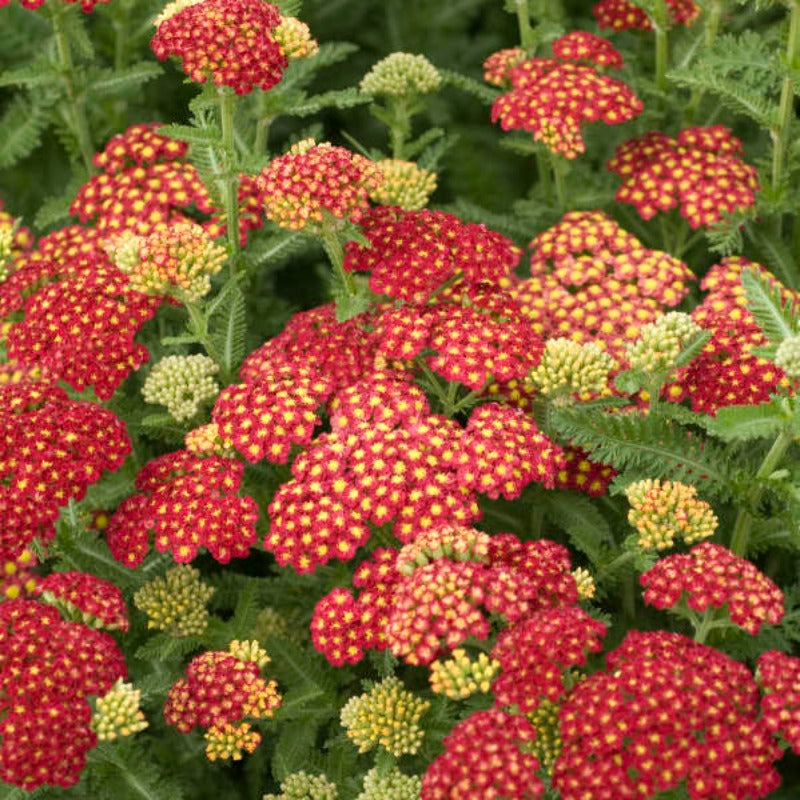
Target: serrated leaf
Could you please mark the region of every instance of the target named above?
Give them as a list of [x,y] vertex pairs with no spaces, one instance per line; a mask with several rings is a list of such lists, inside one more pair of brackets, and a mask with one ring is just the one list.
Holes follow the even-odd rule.
[[162,74],[163,70],[157,63],[149,62],[142,62],[121,70],[109,69],[95,72],[92,76],[87,89],[87,94],[94,98],[101,98],[120,94],[126,90],[134,88]]
[[746,295],[748,309],[767,338],[774,344],[779,344],[788,338],[797,334],[800,327],[798,315],[791,296],[784,301],[780,285],[773,286],[767,277],[755,269],[747,268],[742,271],[741,279]]
[[46,60],[39,60],[28,66],[14,70],[4,70],[0,76],[0,86],[24,86],[28,88],[44,85],[50,85],[60,80],[60,73]]
[[42,134],[48,123],[47,114],[40,108],[27,102],[21,95],[15,95],[8,105],[4,114],[0,119],[0,168],[6,168],[25,158],[39,146]]
[[708,419],[706,426],[708,432],[726,442],[739,441],[748,441],[761,438],[773,438],[791,423],[792,415],[778,398],[769,402],[756,405],[734,405],[720,408],[714,417]]
[[614,380],[615,388],[622,393],[631,395],[641,390],[647,384],[647,376],[641,370],[629,369],[619,373]]
[[448,69],[439,69],[443,85],[448,86],[452,86],[475,97],[487,105],[491,105],[499,95],[500,91],[468,76],[462,74]]
[[792,252],[779,237],[768,235],[756,226],[747,226],[747,232],[748,236],[758,250],[759,257],[785,286],[791,289],[798,289],[798,270]]
[[211,127],[202,129],[187,125],[174,124],[170,124],[159,127],[158,131],[160,135],[168,136],[171,138],[187,142],[191,144],[206,145],[219,142],[221,138],[221,133],[217,127]]
[[193,651],[199,649],[200,645],[196,637],[175,637],[161,633],[152,637],[136,650],[135,657],[145,661],[181,661],[187,655]]
[[341,90],[333,90],[306,98],[302,101],[282,109],[282,115],[301,117],[313,115],[327,108],[345,109],[365,104],[371,101],[371,97],[351,88]]
[[609,524],[600,512],[587,497],[576,493],[556,492],[547,494],[545,514],[549,520],[567,533],[573,546],[588,557],[594,567],[598,564],[605,546],[613,547],[614,539]]
[[223,371],[230,375],[234,374],[236,369],[244,358],[246,347],[245,339],[247,330],[245,299],[240,287],[236,284],[227,294],[224,301],[211,319],[212,329],[211,339],[220,358]]

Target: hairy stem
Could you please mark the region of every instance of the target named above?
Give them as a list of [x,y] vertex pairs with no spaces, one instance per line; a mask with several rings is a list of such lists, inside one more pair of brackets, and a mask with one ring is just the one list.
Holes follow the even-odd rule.
[[73,80],[75,70],[70,47],[63,21],[63,14],[69,13],[69,9],[65,9],[62,3],[50,3],[48,7],[56,41],[58,57],[62,75],[62,80],[68,104],[68,121],[77,140],[84,165],[88,173],[93,173],[93,161],[94,149],[91,138],[83,100],[79,95]]
[[[771,132],[773,143],[772,174],[772,185],[776,189],[780,186],[784,178],[785,164],[794,107],[794,93],[791,76],[786,76],[783,81],[781,91],[778,115],[775,126]],[[786,47],[786,61],[787,67],[792,68],[797,61],[800,50],[800,0],[791,0],[789,30]],[[776,233],[781,234],[781,222],[779,218]]]
[[565,190],[564,191],[563,175],[561,169],[562,165],[559,161],[559,157],[551,152],[549,157],[553,176],[553,183],[555,190],[556,199],[559,211],[563,214],[567,210]]
[[[711,0],[711,4],[705,20],[704,37],[704,44],[706,51],[712,47],[718,32],[724,6],[724,0]],[[704,94],[704,90],[697,86],[693,91],[685,111],[685,118],[690,121],[693,120],[702,100]]]
[[668,14],[666,0],[657,0],[654,10],[653,27],[655,35],[655,80],[657,88],[661,91],[666,91],[668,84],[666,77],[669,51],[668,36]]
[[407,101],[401,98],[394,98],[391,102],[391,111],[392,123],[390,127],[390,142],[392,157],[396,159],[403,159],[405,152],[405,146],[410,136],[411,130],[411,113]]
[[223,187],[223,200],[225,208],[227,236],[229,251],[230,267],[231,275],[235,274],[240,251],[239,228],[239,208],[238,204],[239,176],[235,167],[236,155],[234,136],[235,132],[234,127],[235,93],[228,87],[220,87],[219,92],[222,141],[225,156]]
[[744,557],[747,551],[754,518],[750,512],[760,501],[765,488],[757,482],[767,478],[774,472],[793,440],[793,435],[787,431],[782,431],[776,438],[755,475],[756,483],[747,494],[745,500],[745,505],[738,513],[731,536],[730,549],[735,554]]
[[256,134],[253,147],[254,154],[259,155],[264,153],[266,149],[269,131],[273,118],[271,117],[259,118],[256,124]]

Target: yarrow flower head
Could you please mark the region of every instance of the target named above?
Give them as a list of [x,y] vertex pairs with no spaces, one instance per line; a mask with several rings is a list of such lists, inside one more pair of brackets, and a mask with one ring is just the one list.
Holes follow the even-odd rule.
[[637,545],[644,550],[664,550],[674,546],[677,537],[689,545],[713,535],[719,522],[710,505],[697,497],[696,487],[677,482],[646,479],[629,484],[625,493],[631,507],[627,518],[638,534]]
[[263,194],[266,216],[281,227],[291,230],[321,229],[327,217],[358,222],[368,205],[369,195],[377,190],[382,180],[380,169],[371,161],[362,156],[326,142],[316,144],[313,139],[306,139],[292,146],[289,152],[272,160],[260,173],[257,182]]
[[566,692],[565,677],[572,667],[585,665],[588,652],[600,652],[608,626],[593,619],[584,611],[576,606],[567,605],[539,610],[501,633],[491,654],[500,664],[500,673],[492,685],[496,706],[506,707],[511,706],[525,713],[535,711],[543,701],[558,702]]
[[[592,12],[600,28],[609,28],[615,31],[621,31],[631,29],[652,30],[652,23],[646,11],[628,0],[601,0],[592,7]],[[693,0],[666,0],[668,14],[672,23],[688,26],[700,15],[701,7]]]
[[422,716],[430,708],[430,701],[423,700],[404,688],[403,684],[397,677],[388,677],[360,696],[350,698],[341,711],[341,722],[348,736],[358,747],[360,752],[366,752],[379,745],[395,757],[418,752],[424,737],[424,730],[419,723]]
[[247,658],[253,648],[239,642],[232,642],[229,651],[207,651],[193,658],[186,670],[186,677],[180,679],[170,688],[164,708],[164,715],[166,722],[185,734],[198,726],[205,728],[208,744],[206,752],[210,760],[218,758],[241,758],[242,750],[252,752],[261,740],[260,733],[251,730],[249,721],[272,718],[282,702],[275,680],[268,681],[262,677],[259,661],[263,662],[262,650],[256,646],[257,660]]
[[57,608],[65,619],[80,621],[92,628],[127,631],[129,627],[128,611],[119,588],[113,584],[90,574],[72,570],[54,573],[38,581],[33,593],[44,602]]
[[468,287],[483,284],[498,285],[502,279],[509,277],[518,263],[521,252],[509,239],[481,225],[464,222],[452,215],[436,210],[407,211],[396,207],[377,207],[366,212],[361,222],[363,232],[370,244],[369,248],[353,242],[346,245],[345,269],[350,272],[371,272],[370,287],[373,292],[418,305],[426,303],[434,292],[450,279],[461,278]]
[[586,569],[582,567],[578,567],[572,571],[572,575],[576,583],[579,601],[590,600],[595,596],[596,590],[596,584],[590,572]]
[[356,800],[420,800],[421,780],[418,776],[409,776],[401,772],[395,767],[383,775],[376,767],[365,773],[362,792],[357,796]]
[[118,679],[112,688],[104,695],[96,699],[96,707],[90,723],[91,730],[95,732],[99,741],[113,741],[118,738],[131,736],[147,728],[148,724],[143,713],[140,709],[141,692],[131,684]]
[[608,40],[589,32],[577,30],[566,33],[554,41],[551,46],[554,56],[563,61],[571,61],[578,62],[585,61],[600,67],[606,67],[614,69],[621,69],[623,65],[622,55]]
[[607,167],[625,180],[616,193],[617,201],[632,204],[643,219],[650,219],[658,213],[679,206],[680,213],[693,229],[709,226],[721,220],[725,214],[753,205],[759,186],[757,170],[740,159],[743,144],[723,126],[685,128],[675,138],[659,132],[652,132],[625,142],[617,148]]
[[418,210],[424,208],[437,186],[437,177],[435,173],[421,167],[415,163],[398,159],[385,159],[375,162],[382,175],[382,182],[369,196],[376,204],[394,206],[407,210]]
[[621,64],[621,57],[609,43],[601,46],[589,33],[578,37],[573,33],[555,41],[552,46],[557,58],[532,58],[523,61],[509,70],[507,74],[512,86],[511,91],[496,98],[492,108],[492,122],[499,122],[503,130],[523,130],[531,132],[535,141],[541,141],[553,152],[571,160],[586,150],[580,127],[583,123],[601,120],[607,124],[621,124],[641,113],[643,106],[638,97],[622,82],[602,74],[582,61],[600,61],[609,66]]
[[787,743],[794,754],[800,754],[800,659],[772,649],[759,656],[756,677],[762,691],[761,708],[762,718],[766,726],[774,736]]
[[291,774],[282,780],[279,795],[271,794],[264,795],[261,800],[338,800],[338,790],[335,784],[328,780],[325,775],[317,774],[310,774],[304,771],[300,771]]
[[[107,4],[111,0],[80,0],[82,12],[87,13],[91,13],[97,4]],[[47,0],[20,0],[20,3],[23,8],[34,10],[40,8]],[[0,0],[0,8],[9,4],[11,0]],[[71,3],[77,3],[79,0],[64,0],[64,2]]]
[[581,343],[565,338],[548,339],[545,344],[545,348],[538,366],[529,372],[527,380],[555,404],[569,404],[574,396],[585,397],[602,393],[608,389],[609,373],[617,367],[617,362],[598,343],[592,342]]
[[800,336],[795,335],[787,337],[779,344],[775,354],[774,361],[776,365],[784,371],[787,377],[794,380],[800,377]]
[[76,783],[85,764],[88,751],[97,744],[97,737],[90,727],[91,713],[88,696],[104,696],[118,680],[126,677],[124,658],[110,635],[77,622],[65,622],[55,608],[32,600],[11,600],[0,603],[0,780],[30,791],[43,784],[68,787]]
[[198,456],[216,455],[231,458],[235,453],[232,440],[222,435],[216,423],[208,423],[192,430],[185,435],[184,443],[187,451]]
[[784,616],[784,596],[782,591],[750,562],[736,555],[721,545],[705,542],[692,548],[689,554],[673,555],[660,560],[649,570],[640,576],[640,584],[645,587],[644,598],[646,603],[661,609],[674,607],[685,595],[686,604],[694,611],[702,612],[710,607],[719,608],[727,604],[727,612],[731,621],[755,636],[765,622],[776,626]]
[[546,700],[541,700],[537,708],[525,715],[536,731],[536,739],[532,744],[531,751],[539,761],[542,769],[545,774],[552,778],[554,764],[561,750],[561,740],[559,728],[559,704]]
[[162,61],[172,55],[181,59],[184,72],[195,82],[204,83],[210,77],[215,85],[231,87],[240,95],[250,92],[257,87],[267,91],[279,82],[288,63],[287,57],[275,37],[274,31],[280,25],[281,19],[277,6],[263,0],[204,0],[182,7],[161,20],[151,44],[152,49],[158,59]]
[[318,42],[312,37],[308,25],[295,17],[287,16],[281,16],[279,25],[273,30],[272,35],[289,63],[298,59],[314,57],[319,51]]
[[27,594],[32,594],[37,584],[39,578],[33,570],[37,565],[37,559],[32,549],[27,547],[21,550],[15,558],[4,557],[0,556],[0,601],[17,599]]
[[207,627],[209,616],[207,605],[216,590],[202,581],[198,570],[190,566],[180,564],[170,569],[162,576],[156,577],[138,590],[134,596],[134,605],[148,616],[147,627],[167,632],[171,636],[179,637],[200,635]]
[[508,800],[542,800],[546,789],[537,774],[541,764],[529,750],[536,737],[536,731],[524,717],[511,715],[494,709],[474,713],[458,724],[444,740],[445,751],[431,763],[422,781],[420,800],[483,800],[488,797],[504,798]]
[[508,88],[512,85],[509,76],[509,71],[518,64],[525,59],[525,51],[519,47],[502,49],[489,55],[482,64],[484,82],[503,88]]
[[173,355],[163,358],[153,366],[142,388],[142,395],[146,403],[165,405],[172,418],[180,422],[195,416],[206,402],[216,397],[219,392],[219,386],[212,376],[218,372],[219,367],[210,357],[200,354],[188,356]]
[[626,347],[626,354],[630,367],[651,374],[666,374],[673,369],[682,350],[703,333],[702,328],[696,324],[690,315],[680,312],[670,312],[660,317],[654,322],[643,327],[637,340]]
[[763,721],[758,718],[758,688],[749,670],[723,653],[674,633],[632,631],[606,658],[607,672],[597,672],[575,684],[559,711],[562,748],[554,766],[552,785],[564,800],[618,800],[622,797],[653,797],[685,783],[690,800],[716,800],[767,797],[781,782],[773,763],[782,756]]
[[431,690],[437,694],[442,694],[451,699],[462,700],[478,692],[489,693],[492,683],[500,668],[500,662],[484,653],[480,653],[475,660],[471,660],[464,649],[456,648],[451,652],[451,657],[445,660],[436,659],[430,666],[430,678]]
[[210,277],[221,270],[227,256],[225,248],[215,243],[202,227],[192,222],[177,222],[162,230],[158,230],[144,237],[129,233],[108,241],[107,249],[115,265],[129,277],[132,288],[142,293],[155,295],[174,294],[180,299],[196,302],[211,290]]
[[233,557],[245,557],[256,539],[255,523],[258,517],[257,505],[249,496],[240,497],[237,493],[241,486],[244,468],[241,462],[217,456],[199,458],[186,451],[178,451],[160,456],[148,463],[136,476],[135,485],[139,493],[131,495],[120,503],[110,521],[106,532],[110,549],[116,559],[131,568],[138,566],[148,552],[150,533],[154,534],[155,548],[160,552],[171,551],[176,563],[187,563],[194,559],[201,547],[205,547],[216,561],[227,564]]
[[441,75],[433,64],[423,55],[416,55],[403,52],[395,52],[376,63],[362,79],[359,86],[361,91],[372,95],[392,97],[405,97],[436,92],[441,84]]

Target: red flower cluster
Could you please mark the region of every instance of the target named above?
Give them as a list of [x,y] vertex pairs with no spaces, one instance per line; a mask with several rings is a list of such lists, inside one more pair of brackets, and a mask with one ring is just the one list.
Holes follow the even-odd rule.
[[714,224],[726,214],[753,205],[759,186],[757,170],[740,159],[743,144],[723,126],[685,128],[675,138],[659,132],[651,132],[619,145],[606,167],[625,180],[616,193],[616,200],[632,204],[643,219],[650,219],[659,213],[680,205],[680,213],[693,229]]
[[123,657],[114,641],[108,634],[94,630],[80,623],[63,621],[55,608],[34,601],[12,600],[0,604],[0,780],[30,790],[44,784],[67,787],[76,783],[85,764],[86,754],[98,741],[90,729],[91,709],[87,700],[90,695],[102,696],[111,689],[116,680],[127,676]]
[[[85,14],[92,12],[97,4],[107,4],[111,0],[80,0],[82,10]],[[19,0],[22,7],[33,10],[37,9],[43,5],[46,0]],[[9,4],[11,0],[0,0],[0,8]],[[79,2],[77,0],[64,0],[64,2],[71,3]]]
[[131,447],[124,424],[111,412],[94,404],[70,400],[63,389],[45,384],[28,385],[23,383],[0,386],[0,544],[0,561],[15,561],[35,538],[44,544],[55,536],[54,524],[61,508],[71,499],[81,500],[89,485],[99,480],[104,470],[115,470],[121,466]]
[[369,243],[368,247],[350,241],[346,247],[345,270],[352,272],[370,272],[370,287],[373,292],[415,304],[423,304],[446,282],[459,278],[469,287],[484,284],[498,285],[501,280],[510,276],[519,261],[520,251],[509,239],[481,225],[463,222],[456,217],[441,211],[427,209],[411,211],[389,206],[380,206],[366,211],[360,224]]
[[280,46],[274,38],[274,30],[280,23],[280,12],[276,6],[263,0],[203,0],[178,11],[161,22],[151,43],[151,48],[158,59],[163,61],[172,55],[181,58],[184,72],[195,82],[204,83],[210,76],[215,85],[232,87],[238,95],[247,94],[257,87],[267,91],[281,80],[288,61]]
[[65,571],[52,574],[37,582],[33,593],[45,602],[58,608],[65,617],[78,620],[91,627],[127,631],[129,627],[128,611],[123,599],[121,590],[113,584],[90,574],[77,571]]
[[274,680],[267,682],[261,675],[261,669],[258,663],[240,658],[230,652],[220,651],[207,651],[192,659],[186,670],[186,677],[180,679],[170,688],[164,708],[166,722],[185,734],[198,726],[206,728],[221,727],[226,723],[238,722],[248,717],[258,718],[270,716],[281,703]]
[[607,465],[589,460],[586,456],[585,452],[577,448],[567,446],[563,448],[562,459],[563,465],[556,475],[556,487],[563,489],[571,489],[583,492],[592,497],[601,496],[605,494],[609,485],[617,473],[613,468]]
[[782,755],[763,721],[758,720],[758,687],[747,668],[719,651],[673,633],[630,631],[620,646],[606,657],[608,671],[595,673],[576,684],[560,710],[562,749],[554,767],[553,786],[564,800],[617,800],[651,797],[679,786],[685,780],[690,800],[721,800],[765,797],[781,783],[772,763]]
[[520,47],[502,49],[489,55],[482,64],[484,81],[493,85],[503,88],[510,87],[509,71],[525,58],[525,51]]
[[188,143],[164,136],[158,133],[159,123],[131,125],[124,133],[111,137],[101,152],[97,153],[93,159],[93,164],[109,175],[119,174],[129,167],[146,165],[164,161],[182,160],[188,154]]
[[[626,0],[601,0],[592,7],[592,12],[600,28],[610,28],[616,31],[621,31],[630,29],[651,30],[652,26],[650,19],[644,9]],[[701,9],[694,0],[666,0],[670,17],[673,23],[688,26],[699,16]]]
[[708,607],[720,608],[726,604],[730,620],[755,636],[764,622],[777,625],[784,615],[784,593],[750,562],[735,555],[723,546],[708,542],[694,546],[687,555],[677,554],[661,559],[649,570],[640,576],[640,584],[645,587],[644,598],[646,603],[661,609],[670,608],[676,605],[685,593],[688,607],[696,611],[705,611]]
[[356,570],[353,583],[362,590],[356,599],[345,589],[336,589],[316,605],[311,627],[314,646],[334,664],[357,663],[368,649],[389,649],[410,664],[429,664],[447,650],[455,648],[470,635],[483,639],[489,634],[489,622],[483,611],[499,614],[511,623],[541,609],[576,602],[577,592],[566,549],[551,541],[521,542],[509,533],[490,538],[468,528],[447,527],[430,530],[399,551],[379,549]]
[[420,800],[483,800],[502,797],[506,800],[539,800],[544,797],[545,787],[538,775],[539,761],[529,751],[530,744],[536,737],[536,731],[527,719],[492,709],[474,713],[458,724],[444,740],[445,751],[430,764],[422,782]]
[[224,439],[232,441],[234,447],[252,464],[264,458],[273,463],[285,463],[288,459],[293,445],[309,445],[315,428],[321,421],[317,414],[318,407],[328,399],[332,391],[331,381],[323,377],[316,377],[316,371],[302,366],[291,367],[272,361],[272,370],[268,371],[271,362],[263,361],[263,367],[249,382],[229,386],[221,392],[214,406],[212,417]]
[[272,375],[276,365],[285,365],[296,370],[311,369],[317,378],[331,381],[335,391],[345,388],[372,370],[375,348],[364,326],[366,321],[364,314],[342,323],[336,321],[334,304],[330,303],[310,310],[294,314],[286,325],[283,331],[252,352],[245,360],[240,371],[240,378],[247,383],[257,384],[261,375]]
[[131,290],[128,286],[128,278],[111,266],[105,253],[96,248],[91,254],[80,253],[63,264],[48,262],[35,253],[19,267],[5,288],[6,312],[22,299],[22,293],[44,277],[65,276],[61,281],[44,285],[25,301],[25,318],[11,329],[7,339],[9,357],[23,364],[42,368],[51,379],[65,381],[80,392],[91,385],[100,399],[108,399],[132,369],[136,369],[150,357],[145,347],[134,342],[134,338],[143,324],[153,316],[162,301]]
[[553,43],[554,58],[531,58],[510,69],[507,74],[512,84],[511,91],[497,98],[492,109],[492,122],[499,121],[503,130],[521,129],[531,132],[535,141],[541,141],[554,152],[568,158],[574,158],[586,150],[581,131],[581,123],[601,120],[608,124],[620,124],[641,113],[643,106],[638,97],[622,82],[600,73],[590,66],[577,62],[586,60],[613,66],[621,62],[621,57],[610,44],[599,45],[598,38],[586,33],[574,32]]
[[654,321],[666,308],[678,305],[688,292],[688,284],[695,277],[686,264],[664,252],[646,249],[641,242],[601,211],[576,211],[565,214],[560,222],[535,237],[531,243],[531,278],[513,285],[510,294],[520,302],[525,313],[538,322],[544,339],[564,336],[580,341],[600,341],[617,360],[624,360],[626,345],[636,339],[644,325]]
[[794,753],[800,754],[800,659],[774,650],[763,653],[758,660],[757,679],[761,687],[763,695],[761,702],[762,719],[768,730],[788,743]]
[[187,563],[194,559],[201,547],[206,548],[213,558],[221,563],[228,563],[232,557],[246,557],[256,538],[255,523],[258,517],[258,509],[252,498],[238,496],[244,468],[241,462],[217,456],[199,458],[185,451],[175,451],[152,460],[136,475],[135,486],[139,492],[123,500],[111,518],[106,531],[110,550],[116,559],[130,568],[138,566],[147,554],[150,532],[154,534],[155,549],[160,552],[171,551],[176,563]]
[[[326,142],[317,145],[313,140],[305,140],[291,147],[289,152],[272,160],[256,179],[264,203],[266,216],[281,227],[297,231],[310,226],[322,226],[327,215],[343,220],[359,221],[368,206],[370,193],[377,189],[383,178],[379,168],[367,158]],[[264,6],[263,0],[253,0]]]
[[[676,381],[664,390],[666,397],[676,402],[689,398],[694,411],[714,414],[718,408],[730,405],[765,403],[779,388],[789,386],[784,372],[772,362],[755,354],[754,348],[767,345],[767,340],[746,307],[747,303],[741,280],[741,272],[746,267],[754,267],[765,272],[759,265],[739,257],[727,257],[708,271],[699,286],[710,292],[692,314],[695,323],[712,332],[712,337],[701,354],[679,370]],[[798,295],[782,288],[783,300],[794,298],[796,303]]]
[[593,619],[579,607],[564,605],[537,611],[501,633],[490,656],[500,662],[501,672],[492,685],[496,706],[514,706],[524,713],[535,711],[543,700],[557,702],[565,692],[564,671],[571,667],[585,665],[587,652],[600,652],[607,625]]

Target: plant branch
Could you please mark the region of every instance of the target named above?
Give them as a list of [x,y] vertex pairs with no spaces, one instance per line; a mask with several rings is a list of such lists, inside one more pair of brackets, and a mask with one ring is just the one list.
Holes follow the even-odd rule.
[[219,92],[222,139],[225,161],[225,174],[223,188],[223,199],[225,207],[227,236],[229,251],[231,276],[235,274],[237,267],[240,250],[239,229],[239,209],[238,205],[239,177],[236,167],[236,154],[234,136],[234,116],[236,95],[229,87],[219,87]]

